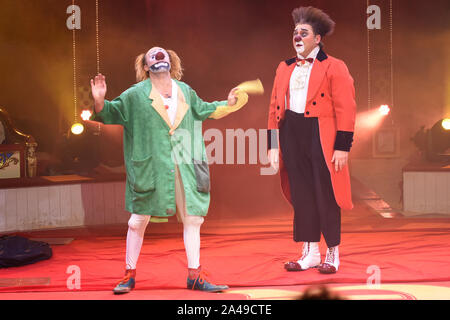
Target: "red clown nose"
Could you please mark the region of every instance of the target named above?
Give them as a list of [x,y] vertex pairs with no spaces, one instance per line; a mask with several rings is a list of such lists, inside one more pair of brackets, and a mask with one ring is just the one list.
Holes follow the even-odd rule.
[[158,60],[162,60],[166,57],[165,56],[163,52],[158,52],[155,57],[157,61]]

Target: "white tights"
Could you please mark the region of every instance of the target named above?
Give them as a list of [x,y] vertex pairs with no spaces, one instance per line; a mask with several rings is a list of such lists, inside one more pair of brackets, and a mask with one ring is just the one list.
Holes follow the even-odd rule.
[[150,216],[134,214],[132,214],[128,222],[128,228],[126,244],[126,269],[136,269],[136,267],[142,245],[145,231],[150,218]]
[[[177,166],[176,168],[175,173],[175,196],[178,218],[183,222],[184,230],[183,236],[188,264],[188,268],[198,268],[200,265],[200,228],[205,219],[201,216],[187,215],[183,183]],[[126,269],[136,269],[136,267],[143,241],[144,233],[151,216],[145,215],[131,214],[128,224],[129,228],[128,229],[126,247]]]
[[[145,215],[132,214],[128,222],[128,229],[126,245],[126,269],[136,269],[136,267],[140,253],[143,241],[145,230],[151,216]],[[188,264],[188,268],[198,268],[200,265],[200,228],[203,222],[203,217],[197,216],[186,216],[183,220],[184,230],[183,237]]]

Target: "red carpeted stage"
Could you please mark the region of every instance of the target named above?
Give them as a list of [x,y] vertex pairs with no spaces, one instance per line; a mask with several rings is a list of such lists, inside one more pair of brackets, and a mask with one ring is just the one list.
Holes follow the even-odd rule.
[[[26,266],[0,269],[0,300],[159,300],[177,300],[276,300],[305,299],[305,294],[323,286],[345,300],[409,300],[450,299],[450,180],[447,143],[442,119],[450,117],[450,73],[448,0],[420,1],[415,0],[363,1],[295,0],[239,1],[95,1],[18,0],[0,2],[0,69],[6,76],[0,78],[0,166],[6,169],[0,173],[0,233],[27,230],[16,234],[50,243],[54,253],[50,259]],[[333,118],[346,141],[355,134],[350,156],[354,209],[342,212],[342,241],[339,248],[340,264],[338,273],[324,276],[315,269],[299,272],[286,272],[284,262],[301,257],[301,243],[293,243],[293,210],[282,197],[278,175],[272,175],[268,169],[266,128],[280,128],[292,88],[301,99],[293,99],[293,109],[327,121],[334,129]],[[206,156],[211,168],[211,205],[201,231],[201,263],[213,283],[229,285],[230,289],[220,294],[186,290],[187,262],[183,240],[183,227],[174,216],[168,223],[149,223],[137,266],[136,289],[126,295],[114,295],[112,290],[124,275],[127,226],[124,210],[125,188],[124,154],[142,164],[142,170],[174,170],[151,163],[152,155],[168,154],[187,142],[196,160],[198,132],[204,135]],[[149,93],[159,91],[158,80],[151,85],[157,90],[132,95],[122,105],[142,105],[143,115],[118,117],[125,128],[125,137],[135,137],[124,149],[123,126],[84,121],[85,131],[80,135],[70,134],[72,125],[80,121],[82,112],[102,104],[103,81],[92,89],[90,82],[99,72],[107,77],[107,101],[116,98],[136,83],[135,58],[156,45],[178,52],[184,71],[183,79],[195,92],[180,84],[193,98],[185,99],[173,126]],[[292,57],[310,56],[305,44],[294,48],[292,10],[301,5],[322,8],[337,24],[332,36],[323,38],[324,49],[315,54],[315,69],[302,69],[297,87],[290,87],[290,75],[281,76],[285,60],[294,68]],[[200,120],[195,102],[227,99],[229,90],[248,80],[259,79],[265,90],[248,90],[251,96],[243,109],[219,120],[206,120],[202,126],[178,122]],[[194,128],[194,144],[182,134],[173,141],[159,125],[154,127],[147,105],[153,106],[171,129]],[[380,192],[392,207],[402,207],[405,215],[396,212],[377,195],[363,187],[356,178]],[[315,47],[320,33],[313,29],[302,37]],[[333,134],[320,129],[320,142],[331,147]],[[356,125],[353,129],[353,99],[357,105]],[[136,126],[143,134],[136,134],[131,119],[141,119]],[[389,114],[379,112],[380,105],[390,108]],[[322,239],[321,250],[323,260],[327,249]],[[168,76],[162,87],[172,87]],[[163,145],[164,153],[149,142]],[[160,128],[155,136],[146,129]],[[282,87],[275,79],[286,79]],[[172,91],[160,92],[170,97]],[[40,307],[34,310],[54,310]]]
[[[148,226],[138,266],[136,289],[127,295],[113,295],[112,289],[123,274],[127,225],[106,226],[91,228],[65,229],[20,233],[26,237],[64,243],[52,245],[53,257],[49,260],[26,266],[0,270],[0,299],[156,299],[173,300],[280,299],[297,299],[305,289],[324,284],[345,299],[450,299],[450,293],[450,231],[450,218],[407,218],[400,216],[392,218],[384,218],[366,204],[365,200],[356,200],[354,210],[342,214],[341,266],[337,274],[324,275],[313,269],[302,272],[286,272],[282,266],[285,261],[298,257],[301,247],[292,241],[291,213],[272,218],[250,219],[245,217],[223,221],[207,220],[202,228],[202,242],[201,261],[213,281],[229,285],[231,290],[218,294],[195,292],[184,289],[186,278],[186,260],[182,237],[182,226],[174,219],[166,223],[153,223]],[[70,289],[71,282],[69,266],[78,266],[80,271],[80,288]],[[379,276],[380,286],[373,280],[376,272]],[[322,256],[326,249],[322,241],[321,246]]]

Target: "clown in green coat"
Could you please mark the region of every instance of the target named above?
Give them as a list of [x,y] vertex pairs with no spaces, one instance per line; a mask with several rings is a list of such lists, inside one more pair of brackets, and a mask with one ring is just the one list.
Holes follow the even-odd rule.
[[200,265],[200,229],[208,210],[210,199],[210,178],[202,132],[202,121],[211,118],[218,119],[240,108],[247,102],[248,95],[237,88],[231,90],[226,101],[204,102],[190,86],[181,81],[182,71],[180,59],[175,52],[158,47],[154,47],[145,54],[139,55],[136,60],[136,77],[138,82],[112,101],[105,100],[106,88],[105,76],[99,74],[91,82],[92,94],[95,101],[95,111],[91,120],[99,121],[105,124],[118,124],[124,127],[124,157],[127,176],[126,184],[125,207],[131,214],[128,224],[125,276],[114,289],[115,294],[130,292],[135,287],[136,267],[142,245],[145,229],[151,217],[167,217],[175,215],[184,223],[184,240],[188,264],[187,289],[215,292],[226,290],[227,286],[213,284],[206,280]]

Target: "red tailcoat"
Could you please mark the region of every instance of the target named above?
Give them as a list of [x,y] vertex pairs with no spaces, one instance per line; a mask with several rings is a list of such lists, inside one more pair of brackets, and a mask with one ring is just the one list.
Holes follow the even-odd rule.
[[[337,204],[343,209],[349,209],[353,208],[351,193],[350,178],[348,165],[338,172],[334,170],[334,165],[331,161],[335,149],[349,151],[353,138],[356,112],[355,93],[353,80],[346,65],[343,61],[327,55],[321,49],[313,65],[309,81],[304,117],[318,117],[321,145],[326,163],[329,170],[335,197]],[[277,69],[270,102],[268,125],[269,130],[278,129],[284,117],[285,110],[289,108],[289,84],[291,75],[296,65],[295,57],[280,63]],[[292,203],[287,172],[283,164],[283,153],[280,147],[280,173],[282,189],[286,198]]]

